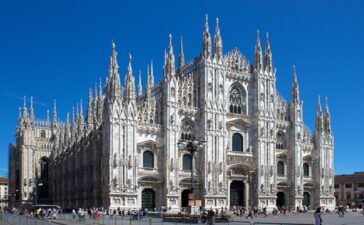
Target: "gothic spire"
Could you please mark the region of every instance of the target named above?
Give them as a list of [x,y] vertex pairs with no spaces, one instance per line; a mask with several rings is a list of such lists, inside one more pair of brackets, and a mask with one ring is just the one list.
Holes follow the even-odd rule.
[[263,65],[262,49],[261,46],[259,34],[259,30],[257,30],[256,35],[256,40],[254,56],[254,64],[256,70],[258,70],[262,69]]
[[175,75],[175,59],[173,51],[172,40],[172,36],[173,35],[169,34],[169,41],[168,50],[166,54],[165,55],[164,72],[164,76],[171,77]]
[[139,70],[139,74],[138,89],[138,96],[141,96],[142,94],[142,87],[141,74],[141,70]]
[[49,113],[49,111],[47,108],[46,115],[46,124],[48,127],[50,119]]
[[28,117],[27,113],[26,100],[26,96],[24,96],[23,99],[22,115],[22,120],[23,122],[27,122]]
[[183,42],[183,37],[181,36],[180,46],[179,61],[179,67],[182,67],[183,66],[185,61],[184,62],[184,57]]
[[72,107],[72,122],[73,124],[76,120],[75,119],[75,107]]
[[294,104],[298,104],[300,103],[299,92],[299,88],[297,78],[295,65],[293,65],[292,79],[293,79],[292,83],[291,94],[291,102]]
[[57,114],[56,103],[56,99],[54,99],[53,109],[52,116],[52,126],[55,127],[57,123]]
[[273,71],[272,66],[272,56],[270,44],[269,39],[269,33],[267,33],[266,36],[266,43],[264,57],[264,68],[266,72],[271,72]]
[[329,109],[327,97],[325,97],[325,105],[324,120],[324,124],[325,132],[327,133],[331,133],[331,119]]
[[[93,89],[89,88],[89,96],[88,100],[87,117],[87,124],[89,129],[91,129],[93,125],[93,101],[92,90]],[[96,100],[96,97],[95,98]]]
[[205,18],[205,28],[203,33],[202,50],[202,55],[206,58],[208,58],[211,54],[211,37],[209,31],[208,19],[208,15],[206,13]]
[[154,86],[154,72],[153,65],[153,61],[151,60],[150,72],[149,83],[151,86]]
[[315,128],[316,132],[321,132],[323,129],[323,123],[322,110],[320,96],[318,96],[317,108],[316,115],[316,121]]
[[80,99],[79,108],[79,116],[82,121],[83,119],[83,106],[82,99]]
[[102,80],[100,76],[99,81],[99,95],[98,93],[99,98],[102,98]]
[[214,56],[216,59],[220,59],[222,56],[222,47],[223,49],[222,43],[222,39],[220,33],[219,23],[219,19],[217,17],[216,20],[216,26],[214,38]]
[[107,87],[107,97],[112,100],[121,96],[120,77],[118,69],[117,57],[116,46],[114,42],[112,42],[112,53],[110,57],[109,71]]
[[128,59],[129,61],[127,69],[127,74],[125,78],[125,95],[127,99],[128,100],[133,99],[135,96],[135,79],[132,73],[132,68],[131,64],[132,56],[129,52]]
[[29,116],[30,121],[34,122],[35,116],[34,115],[33,102],[33,98],[31,95],[30,99],[30,103]]

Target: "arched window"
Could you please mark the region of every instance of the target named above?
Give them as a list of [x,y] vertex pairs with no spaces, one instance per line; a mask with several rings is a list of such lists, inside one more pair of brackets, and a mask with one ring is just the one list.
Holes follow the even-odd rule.
[[230,112],[233,113],[241,114],[242,112],[243,110],[244,112],[243,96],[241,92],[238,88],[234,87],[233,87],[230,92]]
[[186,140],[192,140],[194,137],[194,128],[193,124],[191,120],[184,120],[182,121],[181,132],[181,139]]
[[238,151],[242,152],[243,150],[243,137],[242,135],[238,133],[234,133],[232,139],[232,151]]
[[276,149],[283,149],[285,148],[284,143],[284,139],[283,134],[279,133],[277,134]]
[[183,157],[183,170],[190,171],[192,170],[192,158],[190,154],[184,154]]
[[277,166],[277,172],[278,176],[284,176],[285,171],[283,170],[285,170],[284,167],[284,163],[282,161],[278,161]]
[[46,133],[45,130],[42,130],[41,133],[41,138],[45,138],[46,137]]
[[154,156],[153,152],[152,152],[148,150],[146,151],[144,151],[143,156],[143,167],[146,168],[150,169],[154,168]]
[[309,165],[306,163],[304,163],[303,166],[303,172],[304,176],[309,176]]

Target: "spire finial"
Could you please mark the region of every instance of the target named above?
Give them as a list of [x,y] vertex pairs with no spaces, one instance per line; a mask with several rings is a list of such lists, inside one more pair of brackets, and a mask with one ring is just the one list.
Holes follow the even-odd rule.
[[102,95],[102,79],[100,76],[99,81],[99,96],[101,99]]
[[72,110],[72,122],[75,122],[75,108],[73,105]]
[[214,39],[214,59],[215,57],[218,61],[222,56],[222,39],[220,33],[219,23],[219,19],[217,17],[216,19],[216,25]]
[[48,124],[49,121],[49,110],[47,108],[47,113],[46,120]]
[[327,96],[325,96],[325,111],[329,112],[327,111],[329,111],[328,100]]
[[205,58],[209,58],[211,55],[211,37],[209,31],[208,19],[208,15],[206,13],[205,18],[205,26],[203,34],[202,49],[202,54]]
[[270,45],[269,37],[269,33],[267,31],[266,36],[266,44],[264,56],[264,67],[265,71],[269,72],[273,72],[272,59],[272,55]]
[[173,54],[173,50],[172,39],[172,35],[173,34],[169,33],[169,41],[168,50],[168,54],[171,55]]
[[128,58],[128,68],[127,69],[128,75],[132,75],[132,67],[131,63],[132,57],[131,53],[129,51]]
[[52,118],[52,126],[55,126],[57,121],[57,114],[56,103],[56,99],[54,99],[53,109]]
[[30,99],[30,109],[33,109],[33,96],[31,96]]
[[83,106],[82,99],[80,99],[80,117],[83,117]]
[[29,116],[31,121],[35,120],[34,119],[34,115],[33,102],[33,96],[31,96],[30,99],[30,105]]
[[115,51],[116,49],[116,45],[114,41],[112,39],[112,50]]
[[56,99],[54,99],[53,110],[53,112],[56,112]]
[[142,86],[141,75],[141,71],[139,68],[139,75],[138,90],[138,95],[141,96],[142,94]]
[[255,67],[257,70],[261,70],[259,69],[263,68],[263,63],[262,50],[260,42],[260,38],[259,29],[257,29],[256,34],[256,40],[254,56],[254,61]]
[[66,123],[69,123],[70,121],[70,116],[68,111],[66,114]]
[[180,44],[180,48],[179,61],[179,67],[183,66],[184,64],[184,57],[183,42],[183,37],[181,36]]
[[296,68],[295,64],[293,64],[292,69],[292,73],[294,81],[297,82],[297,79]]
[[26,108],[26,96],[23,96],[23,108]]
[[205,14],[205,32],[209,32],[208,19],[208,14]]
[[319,112],[321,113],[322,112],[321,103],[320,95],[318,95],[318,99],[317,106]]

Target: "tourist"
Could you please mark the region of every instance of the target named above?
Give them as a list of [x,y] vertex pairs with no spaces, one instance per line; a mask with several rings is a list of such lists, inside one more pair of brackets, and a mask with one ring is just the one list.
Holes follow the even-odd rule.
[[322,208],[318,207],[315,212],[314,214],[315,224],[316,225],[321,225],[322,223],[321,213],[321,209]]
[[246,218],[247,220],[250,216],[251,219],[253,219],[252,210],[251,208],[247,209],[250,210],[248,212],[248,216]]
[[74,221],[76,218],[76,213],[75,209],[72,210],[72,215]]

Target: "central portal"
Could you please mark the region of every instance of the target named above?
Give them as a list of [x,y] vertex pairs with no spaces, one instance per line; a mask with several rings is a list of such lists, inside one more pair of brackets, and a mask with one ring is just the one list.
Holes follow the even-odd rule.
[[181,199],[181,207],[188,207],[189,199],[189,194],[193,193],[192,192],[192,191],[188,189],[183,191],[182,190]]
[[283,207],[284,205],[285,207],[285,196],[284,192],[278,192],[277,195],[277,199],[276,204],[279,209]]
[[245,206],[244,201],[244,182],[242,181],[233,181],[230,186],[230,207],[235,206]]

